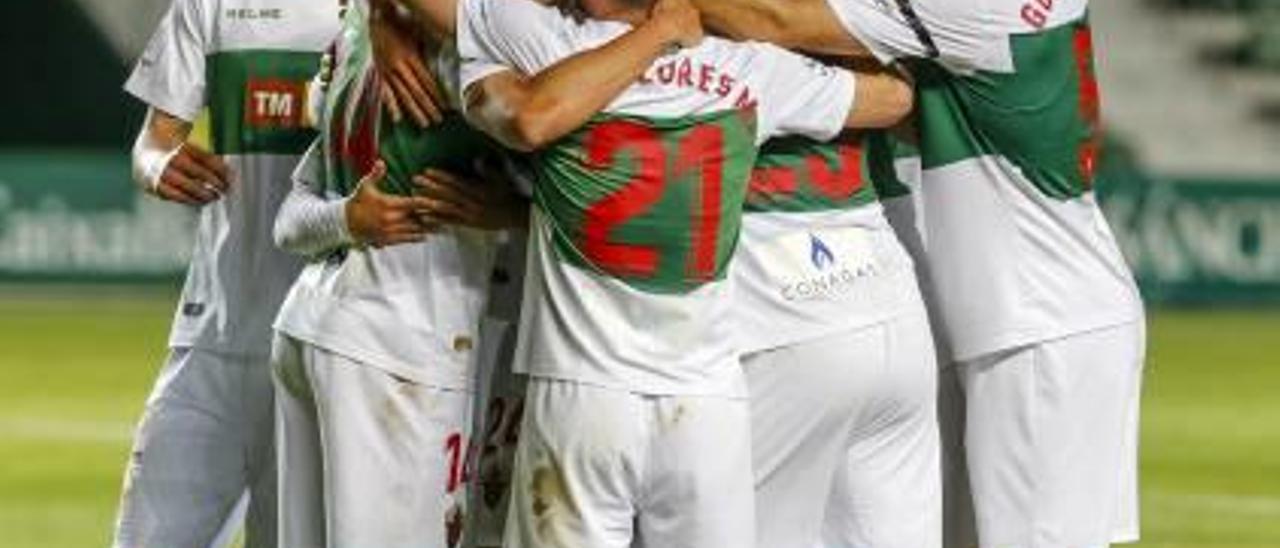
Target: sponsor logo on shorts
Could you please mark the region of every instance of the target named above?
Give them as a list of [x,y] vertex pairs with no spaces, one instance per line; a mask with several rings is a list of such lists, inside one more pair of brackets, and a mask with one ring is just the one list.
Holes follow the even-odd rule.
[[182,305],[182,315],[189,317],[197,317],[205,313],[206,307],[204,303],[194,302],[187,302]]

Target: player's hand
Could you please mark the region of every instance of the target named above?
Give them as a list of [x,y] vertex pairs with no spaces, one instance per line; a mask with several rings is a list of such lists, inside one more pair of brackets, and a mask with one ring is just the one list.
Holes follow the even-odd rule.
[[429,203],[423,198],[398,196],[385,193],[379,187],[386,174],[385,162],[378,161],[370,173],[361,179],[355,192],[345,205],[348,230],[355,240],[362,245],[377,247],[422,241],[432,232],[438,229],[438,225],[426,221],[416,212],[427,207]]
[[390,19],[394,15],[378,9],[371,19],[371,40],[375,62],[382,85],[381,93],[384,106],[393,120],[399,122],[407,114],[418,125],[424,128],[441,121],[447,104],[435,78],[427,68],[423,58],[421,41],[408,30]]
[[516,192],[513,187],[495,175],[494,171],[477,161],[478,178],[472,179],[429,168],[413,179],[417,195],[429,201],[429,207],[421,211],[431,219],[446,224],[464,226],[486,230],[498,230],[527,227],[530,203]]
[[190,143],[184,143],[166,165],[160,176],[149,189],[151,193],[165,200],[196,206],[203,205],[218,199],[228,190],[231,177],[229,169],[222,159]]
[[694,47],[701,43],[704,36],[700,13],[689,0],[657,0],[650,13],[650,23],[661,25],[672,43],[684,48]]

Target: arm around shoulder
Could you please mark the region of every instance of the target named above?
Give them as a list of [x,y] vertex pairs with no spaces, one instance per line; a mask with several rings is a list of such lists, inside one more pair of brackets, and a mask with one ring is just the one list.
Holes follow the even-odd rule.
[[886,128],[896,125],[910,115],[914,107],[914,91],[912,85],[902,76],[889,69],[870,72],[855,72],[855,89],[852,107],[849,111],[845,126],[851,128]]

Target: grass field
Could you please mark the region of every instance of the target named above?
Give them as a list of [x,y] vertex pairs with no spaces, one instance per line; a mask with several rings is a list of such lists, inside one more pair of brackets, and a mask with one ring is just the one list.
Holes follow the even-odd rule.
[[[82,289],[63,290],[59,296],[27,289],[0,289],[0,546],[11,548],[81,548],[107,545],[131,430],[162,357],[173,297],[172,291]],[[1143,457],[1144,547],[1280,547],[1280,350],[1280,311],[1166,311],[1153,314],[1144,406]]]

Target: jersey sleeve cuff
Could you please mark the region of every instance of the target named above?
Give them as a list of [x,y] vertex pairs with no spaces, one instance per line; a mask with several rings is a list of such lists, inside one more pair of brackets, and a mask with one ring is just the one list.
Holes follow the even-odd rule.
[[126,82],[124,88],[126,92],[152,107],[188,122],[194,122],[198,116],[203,106],[202,99],[186,100],[162,91],[162,84],[148,80],[136,73]]
[[857,87],[858,83],[856,74],[847,70],[840,70],[836,86],[838,90],[837,100],[833,101],[834,106],[829,119],[832,123],[832,127],[827,128],[828,133],[820,139],[825,141],[833,139],[846,129],[848,119],[856,107]]

